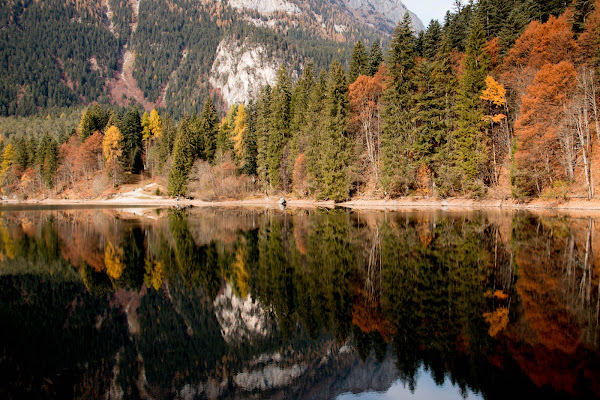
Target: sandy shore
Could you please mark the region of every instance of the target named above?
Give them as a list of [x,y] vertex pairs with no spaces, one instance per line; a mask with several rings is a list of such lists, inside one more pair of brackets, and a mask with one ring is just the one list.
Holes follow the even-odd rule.
[[[460,198],[444,199],[410,197],[393,200],[357,199],[342,203],[288,199],[287,208],[323,208],[344,207],[353,209],[378,210],[442,209],[453,210],[519,210],[542,211],[558,211],[571,213],[600,215],[600,200],[592,200],[574,199],[567,201],[534,200],[526,203],[522,203],[511,200],[497,200],[489,199],[477,200]],[[278,202],[279,198],[273,197],[258,198],[243,200],[217,201],[213,202],[199,200],[181,199],[145,195],[143,196],[123,196],[107,199],[51,199],[19,201],[15,200],[4,201],[0,204],[18,206],[71,206],[142,207],[183,207],[187,206],[202,207],[279,207]]]

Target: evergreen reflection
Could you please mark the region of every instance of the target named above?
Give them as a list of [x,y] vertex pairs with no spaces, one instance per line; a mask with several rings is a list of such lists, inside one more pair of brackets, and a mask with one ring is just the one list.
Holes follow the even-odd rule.
[[[372,358],[385,366],[390,353],[394,359],[396,375],[412,390],[418,385],[418,371],[424,367],[439,385],[448,377],[464,393],[470,390],[490,399],[513,395],[518,386],[520,396],[598,397],[600,393],[598,339],[600,264],[593,250],[598,247],[594,219],[475,213],[373,213],[342,210],[288,212],[231,210],[167,211],[155,220],[104,210],[5,212],[0,220],[0,319],[4,333],[1,392],[12,398],[39,396],[96,397],[111,393],[127,398],[191,394],[195,396],[239,397],[260,391],[263,395],[310,396],[310,387],[327,384],[332,397],[339,393],[334,378],[354,369],[354,354],[366,367]],[[278,380],[265,379],[264,371],[277,372]]]

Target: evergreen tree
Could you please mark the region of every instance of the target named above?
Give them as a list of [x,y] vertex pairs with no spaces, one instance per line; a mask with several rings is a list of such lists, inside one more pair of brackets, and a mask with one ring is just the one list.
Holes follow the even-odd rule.
[[202,144],[197,144],[197,150],[202,150],[202,154],[198,154],[198,156],[212,163],[214,160],[217,144],[218,128],[219,123],[217,111],[210,97],[206,101],[200,117],[201,133]]
[[442,28],[440,24],[437,20],[432,20],[429,25],[423,36],[422,51],[422,55],[429,60],[433,60],[439,49],[442,39]]
[[451,50],[449,42],[444,38],[434,61],[431,76],[431,95],[426,104],[420,104],[421,113],[427,113],[427,108],[431,107],[431,114],[427,117],[431,118],[429,129],[429,149],[433,152],[429,165],[432,170],[438,193],[444,196],[459,184],[453,180],[452,171],[448,169],[451,158],[451,150],[448,145],[448,141],[455,127],[456,115],[455,109],[458,81],[453,70],[451,59]]
[[368,62],[367,73],[369,76],[373,76],[378,72],[379,68],[383,61],[383,52],[381,47],[378,41],[374,41],[371,46],[369,53]]
[[473,19],[474,7],[472,3],[463,6],[461,2],[457,0],[456,7],[455,13],[447,12],[444,23],[443,33],[448,38],[451,48],[463,52],[465,49],[469,34],[469,30]]
[[82,115],[79,126],[79,132],[80,138],[82,142],[90,136],[96,131],[103,131],[109,122],[110,113],[101,106],[96,104],[88,108]]
[[255,175],[257,171],[257,144],[256,131],[257,109],[257,105],[251,100],[246,108],[247,116],[247,122],[248,130],[246,135],[246,139],[244,143],[244,158],[241,170],[244,174],[251,175]]
[[277,83],[272,92],[271,99],[271,109],[267,157],[268,171],[268,175],[271,188],[277,190],[287,188],[287,171],[282,167],[282,163],[284,150],[290,135],[290,124],[291,84],[289,74],[287,68],[282,65],[278,71],[277,78]]
[[360,39],[356,44],[354,48],[350,63],[348,75],[349,83],[353,83],[358,77],[358,76],[366,74],[369,66],[368,60],[365,48]]
[[322,175],[324,159],[323,148],[324,136],[323,132],[324,106],[328,85],[328,75],[326,71],[322,70],[310,93],[307,114],[307,123],[305,127],[305,134],[308,138],[308,145],[306,151],[306,170],[308,176],[309,190],[313,196],[319,191],[322,180]]
[[309,63],[303,72],[293,90],[291,101],[291,114],[290,129],[291,135],[289,143],[288,160],[286,165],[294,165],[299,154],[304,152],[306,148],[308,140],[306,133],[305,127],[308,121],[307,114],[310,94],[314,83],[314,71],[313,64]]
[[142,129],[140,116],[138,110],[132,106],[123,117],[120,123],[119,129],[123,137],[123,166],[132,173],[136,173],[140,171],[142,167]]
[[330,72],[324,118],[324,130],[322,146],[323,157],[320,190],[320,197],[333,200],[337,202],[347,199],[350,185],[349,178],[349,170],[351,163],[351,142],[348,131],[349,113],[348,86],[343,68],[339,62],[334,61],[330,68]]
[[271,87],[267,84],[261,91],[258,98],[257,105],[256,127],[257,161],[257,172],[259,179],[262,183],[265,191],[269,185],[268,164],[268,160],[267,156],[268,152],[270,122],[271,102]]
[[488,54],[484,51],[486,40],[482,25],[477,18],[472,26],[467,47],[465,61],[465,69],[460,81],[457,105],[458,127],[452,138],[452,152],[454,160],[454,165],[460,173],[463,192],[479,192],[483,187],[483,172],[488,156],[483,120],[484,110],[480,97],[485,85],[485,79],[488,73],[490,63]]
[[400,194],[406,194],[414,180],[414,173],[412,169],[411,148],[414,140],[412,123],[414,106],[413,94],[415,90],[414,80],[416,51],[415,46],[415,40],[410,27],[410,18],[407,13],[393,33],[386,63],[387,69],[387,85],[384,95],[384,102],[382,112],[383,125],[381,136],[381,184],[386,192],[393,195]]
[[594,9],[594,1],[590,0],[575,0],[573,3],[573,16],[571,21],[572,25],[572,29],[575,34],[579,34],[583,32],[585,28],[587,18]]
[[531,21],[535,19],[540,19],[539,9],[534,0],[526,0],[515,5],[509,13],[503,22],[502,27],[498,35],[504,53],[507,53]]
[[482,24],[486,38],[489,39],[498,36],[503,27],[505,22],[515,5],[515,1],[513,0],[496,1],[492,0],[480,0],[477,5],[477,9],[475,13],[476,16]]
[[190,128],[190,119],[186,114],[179,126],[173,152],[173,164],[169,174],[168,185],[168,194],[171,196],[182,196],[186,194],[189,175],[193,166],[195,153],[194,142]]

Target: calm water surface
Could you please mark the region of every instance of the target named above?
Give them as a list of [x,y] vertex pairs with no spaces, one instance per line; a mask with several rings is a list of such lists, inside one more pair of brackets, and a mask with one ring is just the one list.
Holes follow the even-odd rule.
[[355,399],[600,398],[599,306],[600,276],[600,221],[592,218],[542,217],[526,213],[393,212],[242,210],[152,210],[143,217],[134,209],[95,209],[21,210],[0,209],[0,399],[65,398]]

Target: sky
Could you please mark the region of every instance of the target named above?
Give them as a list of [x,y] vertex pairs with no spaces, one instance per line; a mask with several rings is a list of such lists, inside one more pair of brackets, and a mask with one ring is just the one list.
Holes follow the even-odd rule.
[[[418,380],[415,391],[411,392],[400,380],[395,381],[388,390],[384,392],[367,392],[358,394],[346,393],[339,395],[335,400],[401,400],[405,399],[416,400],[436,400],[440,399],[453,400],[465,400],[458,386],[454,386],[446,376],[443,385],[437,385],[431,376],[431,373],[426,372],[422,366],[416,378]],[[466,390],[467,400],[483,400],[482,396],[474,393],[469,389]]]
[[427,27],[431,19],[438,19],[442,24],[447,11],[452,9],[452,6],[455,0],[402,0],[403,4],[411,11],[415,13],[422,21],[425,27]]

